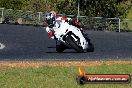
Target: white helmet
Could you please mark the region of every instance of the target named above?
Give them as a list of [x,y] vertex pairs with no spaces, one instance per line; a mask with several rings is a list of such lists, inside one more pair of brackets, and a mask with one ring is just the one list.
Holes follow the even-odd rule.
[[46,21],[49,26],[53,26],[55,22],[56,16],[56,12],[55,11],[51,11],[51,12],[46,14]]

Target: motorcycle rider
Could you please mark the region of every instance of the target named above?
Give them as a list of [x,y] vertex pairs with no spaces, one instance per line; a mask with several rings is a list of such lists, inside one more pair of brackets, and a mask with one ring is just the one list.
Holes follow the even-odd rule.
[[54,14],[50,13],[47,13],[46,16],[46,21],[48,25],[46,28],[46,30],[51,38],[54,39],[53,32],[53,28],[55,23],[55,19],[56,19]]
[[56,12],[55,11],[51,11],[51,12],[46,14],[46,21],[48,25],[46,28],[46,30],[48,33],[51,39],[55,39],[55,34],[54,36],[55,30],[59,28],[62,21],[64,22],[68,22],[70,24],[79,28],[80,28],[79,23],[73,19],[65,17],[63,17],[56,15]]

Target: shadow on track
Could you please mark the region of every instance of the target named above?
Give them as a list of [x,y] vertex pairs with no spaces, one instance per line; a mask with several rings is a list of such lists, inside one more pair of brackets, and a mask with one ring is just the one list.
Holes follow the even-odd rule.
[[64,52],[60,53],[56,52],[45,52],[48,53],[56,53],[60,54],[64,53],[88,53],[86,52],[78,52],[74,51],[76,52],[71,51],[71,52],[69,50],[68,52]]
[[46,48],[56,48],[56,46],[52,46],[54,47],[50,46]]

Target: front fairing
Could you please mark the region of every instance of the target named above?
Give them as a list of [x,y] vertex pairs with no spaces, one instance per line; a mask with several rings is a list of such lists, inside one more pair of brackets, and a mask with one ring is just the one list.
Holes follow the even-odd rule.
[[69,36],[73,37],[73,38],[77,43],[79,39],[80,44],[79,42],[79,46],[81,46],[84,50],[87,49],[88,42],[86,40],[82,34],[80,30],[80,29],[77,28],[77,27],[70,25],[66,22],[62,22],[60,28],[56,29],[55,35],[59,41],[63,41],[61,42],[66,43],[65,41],[65,37]]

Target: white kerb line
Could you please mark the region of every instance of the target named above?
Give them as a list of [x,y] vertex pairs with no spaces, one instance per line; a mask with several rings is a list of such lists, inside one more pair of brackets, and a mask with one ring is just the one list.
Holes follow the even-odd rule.
[[1,43],[0,44],[0,50],[5,48],[5,45]]

